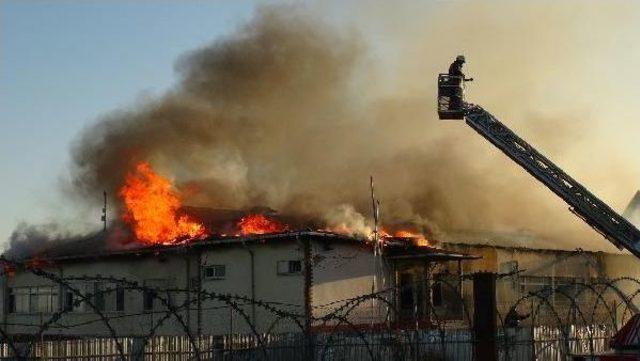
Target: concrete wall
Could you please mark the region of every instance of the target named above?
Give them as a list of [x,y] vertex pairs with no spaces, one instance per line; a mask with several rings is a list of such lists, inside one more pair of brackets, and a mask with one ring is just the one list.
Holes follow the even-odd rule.
[[[249,299],[253,298],[275,307],[304,315],[304,273],[279,274],[277,267],[278,261],[303,260],[304,256],[302,244],[296,240],[283,242],[279,241],[224,248],[216,248],[205,251],[202,256],[202,265],[226,265],[226,278],[222,280],[202,280],[203,291],[224,294],[240,295]],[[204,315],[203,319],[202,332],[206,334],[237,333],[250,333],[249,322],[253,323],[258,330],[275,332],[296,330],[297,326],[290,320],[277,318],[273,313],[264,307],[246,302],[239,302],[235,311],[227,303],[210,299],[203,302]],[[254,263],[252,276],[252,253]]]
[[[588,283],[600,280],[628,277],[640,279],[640,261],[632,255],[603,253],[604,252],[584,252],[577,254],[571,251],[542,250],[519,248],[497,247],[481,245],[457,244],[442,243],[442,248],[458,252],[481,255],[483,259],[464,263],[463,269],[466,274],[481,271],[504,273],[510,272],[516,264],[520,272],[512,277],[505,277],[499,280],[497,285],[498,299],[499,306],[505,310],[512,306],[520,298],[527,295],[531,291],[546,285],[556,286],[574,281]],[[615,285],[627,294],[632,294],[640,288],[639,284],[633,281],[619,281]],[[556,293],[550,300],[553,305],[560,307],[569,302],[566,297]],[[472,287],[471,282],[465,282],[465,294],[470,303]],[[607,293],[606,298],[613,303],[617,296]],[[567,293],[574,292],[567,286]],[[585,297],[589,296],[589,292],[584,292]]]
[[[48,330],[47,334],[59,334],[78,333],[86,335],[109,335],[109,325],[124,335],[138,335],[148,333],[158,323],[158,319],[167,309],[157,300],[154,305],[155,312],[144,312],[142,292],[135,290],[125,290],[125,312],[115,311],[115,291],[104,293],[105,309],[101,312],[110,320],[108,326],[90,305],[84,304],[63,315],[56,325]],[[64,279],[80,278],[87,276],[112,277],[145,284],[157,283],[162,279],[167,288],[186,288],[187,280],[187,257],[173,255],[159,257],[134,257],[105,259],[100,261],[59,263],[54,267],[48,267],[44,270]],[[58,292],[58,310],[62,310],[66,289],[63,285],[26,271],[18,272],[6,280],[2,299],[7,301],[9,288],[28,286],[32,287],[52,285],[56,287]],[[30,333],[37,329],[51,317],[52,313],[6,313],[3,306],[3,320],[11,333]],[[70,280],[68,285],[85,295],[94,289],[94,282],[79,280]],[[157,334],[176,334],[179,329],[174,322],[166,322],[157,329]],[[185,294],[161,294],[165,299],[171,297],[173,304],[179,304],[185,301]],[[101,282],[105,290],[115,290],[117,283]],[[186,321],[189,317],[186,310],[179,313]],[[79,300],[79,295],[75,295],[75,300]]]
[[[375,288],[376,292],[393,286],[394,278],[388,267],[379,258],[376,267],[372,250],[359,245],[339,243],[335,244],[324,244],[316,241],[313,246],[313,275],[312,298],[313,316],[318,317],[324,316],[343,303],[335,303],[339,300],[347,300],[370,294],[374,285],[374,275],[377,268],[378,275],[375,280]],[[386,304],[380,300],[369,300],[356,304],[346,316],[350,322],[357,324],[384,321],[386,310]],[[384,294],[380,297],[385,297],[391,302],[391,294]]]
[[[259,243],[240,243],[203,249],[186,249],[182,252],[168,252],[157,254],[114,256],[106,258],[56,262],[55,266],[46,268],[47,272],[63,279],[101,276],[121,279],[159,289],[158,296],[169,299],[172,305],[178,308],[178,316],[172,316],[158,327],[158,323],[167,313],[167,308],[156,300],[153,311],[143,309],[143,291],[128,289],[125,293],[125,311],[115,311],[116,283],[105,282],[101,287],[106,290],[104,316],[110,320],[108,326],[96,312],[86,305],[65,313],[46,333],[61,335],[109,335],[109,325],[120,335],[138,336],[154,332],[159,335],[183,334],[186,327],[194,333],[211,334],[252,333],[251,324],[259,332],[277,332],[300,331],[300,326],[291,319],[279,317],[268,308],[273,307],[299,315],[298,319],[304,326],[305,314],[305,246],[302,240],[293,238]],[[357,243],[334,242],[316,239],[309,241],[311,266],[310,302],[313,316],[320,316],[339,306],[333,302],[365,295],[371,292],[374,268],[371,250]],[[28,334],[36,332],[54,313],[8,313],[3,305],[2,319],[7,330],[13,334]],[[17,271],[15,275],[4,280],[3,295],[0,302],[7,300],[10,288],[56,285],[58,294],[57,312],[63,310],[65,287],[28,271]],[[385,304],[380,302],[363,302],[348,315],[353,323],[371,322],[372,308],[379,311],[372,313],[384,319]],[[386,266],[380,263],[377,289],[393,287],[394,278]],[[226,275],[220,278],[206,278],[201,270],[211,265],[224,266]],[[298,273],[279,272],[278,262],[300,261],[303,267]],[[94,285],[82,280],[72,280],[68,283],[84,295],[94,290]],[[197,294],[183,291],[188,289],[197,290],[199,284],[206,295],[198,301]],[[236,295],[247,299],[227,301],[216,296]],[[261,301],[254,304],[251,299]]]
[[[304,315],[304,273],[278,274],[277,261],[303,260],[301,243],[293,241],[246,245],[236,245],[205,250],[200,255],[196,252],[180,254],[170,253],[158,255],[114,257],[97,261],[91,260],[80,262],[58,262],[54,268],[47,268],[48,272],[65,279],[86,276],[111,277],[160,288],[186,290],[191,286],[196,289],[199,280],[204,291],[210,293],[212,297],[202,297],[199,308],[197,297],[186,292],[158,292],[159,297],[170,299],[174,306],[180,307],[179,315],[184,327],[174,315],[157,328],[156,334],[184,334],[184,328],[205,334],[240,333],[250,333],[249,323],[253,323],[259,331],[293,331],[297,326],[289,320],[279,320],[271,311],[259,306],[253,306],[250,300],[254,298],[275,307]],[[143,335],[149,333],[168,312],[161,302],[156,299],[153,312],[143,310],[143,292],[128,289],[125,293],[125,312],[115,312],[115,291],[106,293],[104,314],[119,335]],[[59,325],[47,331],[48,334],[108,335],[108,328],[95,311],[85,305],[67,313],[58,321]],[[10,333],[32,333],[51,317],[52,313],[2,313],[5,324]],[[58,287],[58,310],[62,310],[64,288],[47,279],[28,272],[18,271],[13,277],[6,279],[2,300],[7,299],[9,289],[26,286],[33,287],[51,285]],[[226,273],[224,279],[208,279],[199,275],[199,257],[203,267],[210,265],[225,265]],[[245,297],[247,301],[224,302],[215,297],[220,295],[234,295]],[[80,280],[71,280],[70,285],[84,293],[89,283]],[[115,289],[116,284],[106,284],[106,289]],[[253,252],[254,271],[252,276],[252,259]],[[21,326],[30,323],[34,326]]]
[[[183,334],[185,327],[196,333],[210,334],[249,333],[253,324],[258,332],[282,332],[299,330],[299,326],[290,319],[280,318],[267,308],[274,307],[298,314],[300,322],[304,322],[305,306],[304,242],[293,238],[259,243],[235,244],[204,249],[186,249],[182,252],[155,254],[118,256],[93,260],[59,262],[45,270],[62,278],[97,276],[112,277],[145,284],[161,289],[185,290],[199,287],[213,295],[236,295],[245,297],[248,301],[236,300],[231,303],[207,297],[198,302],[195,293],[173,291],[168,293],[160,291],[158,296],[170,299],[172,304],[180,309],[177,316],[172,316],[154,331],[158,335]],[[462,253],[481,255],[481,260],[462,262],[463,272],[467,274],[478,271],[507,272],[516,264],[518,270],[528,269],[498,283],[498,301],[506,308],[523,295],[524,280],[572,278],[578,280],[607,277],[612,278],[624,276],[640,277],[640,269],[635,258],[631,256],[586,252],[578,256],[570,256],[572,252],[519,249],[472,245],[442,244],[443,248]],[[320,317],[340,306],[334,302],[354,298],[371,293],[375,269],[380,270],[376,282],[377,290],[395,287],[397,263],[390,267],[382,263],[375,267],[371,250],[357,243],[335,242],[330,240],[314,239],[309,242],[312,269],[310,291],[312,316]],[[143,292],[129,289],[125,294],[125,312],[114,311],[115,292],[105,295],[105,314],[119,335],[148,335],[168,310],[157,301],[153,312],[143,309]],[[47,333],[53,334],[108,335],[108,327],[93,310],[86,307],[65,314]],[[34,333],[52,314],[7,313],[3,311],[2,320],[9,333]],[[361,303],[349,313],[349,321],[356,323],[383,322],[386,318],[388,309],[383,301]],[[2,301],[4,311],[9,287],[56,285],[52,281],[25,271],[19,271],[12,277],[4,280]],[[278,272],[278,261],[303,261],[303,270],[291,274]],[[202,275],[202,267],[224,264],[225,274],[222,279],[208,279]],[[454,276],[457,272],[457,262],[442,263],[434,272]],[[470,305],[471,282],[464,282],[463,294]],[[58,284],[58,309],[62,309],[64,288]],[[85,292],[83,280],[74,280],[71,285]],[[418,282],[423,272],[417,265],[416,272]],[[395,301],[393,293],[386,298],[391,304]],[[105,284],[106,289],[115,289],[115,284]],[[249,302],[253,298],[262,302],[257,304]]]

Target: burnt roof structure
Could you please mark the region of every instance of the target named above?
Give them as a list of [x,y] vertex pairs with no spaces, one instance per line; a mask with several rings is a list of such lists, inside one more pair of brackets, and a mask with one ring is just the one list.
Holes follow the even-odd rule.
[[[279,233],[261,234],[242,236],[228,236],[214,235],[200,239],[196,239],[169,245],[146,245],[134,242],[126,244],[112,242],[113,234],[102,232],[82,239],[66,242],[58,242],[31,257],[54,261],[95,259],[108,257],[137,256],[152,254],[162,254],[174,252],[183,252],[204,248],[227,247],[237,245],[273,242],[282,242],[305,238],[330,243],[349,243],[359,247],[372,248],[372,243],[362,238],[325,231],[291,231]],[[445,250],[427,246],[417,246],[413,244],[411,239],[407,237],[394,237],[384,242],[383,255],[390,259],[423,259],[437,261],[476,259],[480,257]]]

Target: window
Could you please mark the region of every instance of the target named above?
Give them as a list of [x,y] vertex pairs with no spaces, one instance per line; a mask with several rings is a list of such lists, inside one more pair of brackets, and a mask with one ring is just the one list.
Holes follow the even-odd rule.
[[298,260],[288,260],[286,261],[278,261],[277,266],[277,273],[280,275],[293,275],[302,273],[302,261]]
[[14,301],[14,309],[11,311],[18,313],[29,313],[29,292],[30,292],[28,287],[21,287],[12,289]]
[[71,307],[73,312],[91,312],[94,310],[87,304],[86,304],[85,300],[91,300],[95,307],[95,300],[94,296],[96,287],[94,282],[79,282],[79,283],[71,285],[76,291],[72,292],[71,290],[68,290],[68,295],[70,299],[64,302],[69,302],[69,306]]
[[148,311],[153,311],[154,301],[155,295],[155,291],[147,289],[146,288],[143,292],[143,310]]
[[115,295],[116,299],[115,311],[124,311],[125,305],[125,291],[123,287],[119,286],[116,289]]
[[203,278],[207,280],[218,280],[225,279],[226,275],[226,266],[224,265],[208,265],[203,267]]
[[57,287],[51,286],[41,286],[39,287],[20,287],[11,289],[9,298],[10,308],[11,312],[20,313],[50,313],[56,311],[58,308],[58,291]]
[[502,274],[512,274],[518,272],[518,262],[516,261],[508,261],[506,262],[502,262],[499,267],[499,272]]
[[410,273],[400,273],[400,283],[399,302],[401,310],[406,311],[412,312],[414,307],[414,276]]
[[156,302],[156,298],[163,297],[161,298],[166,299],[165,293],[167,293],[173,283],[173,280],[163,279],[149,279],[144,281],[145,288],[142,293],[142,302],[143,310],[149,312],[157,310],[164,305],[164,300],[158,300],[161,302]]
[[93,298],[93,302],[96,309],[100,311],[104,311],[105,309],[105,293],[107,292],[104,283],[100,283],[96,282],[95,284],[94,282]]
[[443,306],[444,302],[443,297],[443,286],[441,282],[437,282],[432,285],[432,304],[434,307],[438,307]]
[[552,283],[551,277],[537,276],[521,276],[520,279],[520,292],[524,295],[537,292],[544,291],[543,296],[550,294]]
[[57,288],[50,286],[44,286],[40,287],[30,287],[29,304],[29,309],[31,313],[47,313],[52,312],[58,309],[58,299]]
[[74,296],[73,292],[69,290],[65,290],[64,295],[64,310],[67,311],[73,311],[74,305]]
[[5,306],[5,313],[9,313],[14,312],[15,308],[15,296],[11,288],[7,288],[7,300]]

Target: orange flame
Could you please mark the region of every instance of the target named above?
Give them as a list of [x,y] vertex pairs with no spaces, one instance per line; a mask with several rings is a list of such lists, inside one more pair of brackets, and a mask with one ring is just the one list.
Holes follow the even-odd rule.
[[51,262],[42,258],[37,257],[39,256],[34,256],[34,257],[30,259],[25,262],[25,267],[28,269],[39,269],[43,268],[47,266],[51,266],[52,264]]
[[170,181],[154,172],[149,163],[143,162],[137,165],[134,171],[127,174],[124,184],[118,193],[122,198],[126,207],[126,211],[122,219],[131,226],[137,239],[145,244],[168,244],[179,238],[192,238],[204,235],[205,231],[203,226],[186,215],[178,216],[177,211],[182,207],[177,191],[174,190]]
[[394,233],[395,238],[396,237],[411,238],[414,244],[415,245],[421,247],[425,247],[429,246],[429,242],[423,234],[416,233],[405,230],[399,230]]
[[288,226],[268,218],[261,214],[254,214],[243,217],[237,224],[238,229],[241,235],[261,234],[278,233],[287,231],[289,228]]
[[392,238],[396,237],[401,238],[411,239],[411,241],[415,246],[422,247],[428,247],[430,244],[425,235],[418,233],[406,230],[399,230],[392,232],[387,231],[384,227],[379,230],[379,234],[381,238]]

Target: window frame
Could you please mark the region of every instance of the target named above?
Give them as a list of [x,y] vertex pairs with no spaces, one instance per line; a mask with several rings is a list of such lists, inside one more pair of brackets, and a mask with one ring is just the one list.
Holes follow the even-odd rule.
[[[202,266],[202,280],[225,280],[227,276],[226,264],[208,264]],[[206,272],[211,270],[212,274],[211,276],[208,276]],[[220,269],[222,271],[220,274]]]
[[114,312],[124,312],[126,308],[126,297],[125,288],[121,286],[116,286],[115,290],[114,294],[115,292]]
[[303,263],[301,259],[291,259],[289,260],[280,260],[276,262],[276,269],[277,275],[284,276],[293,276],[302,275],[304,270]]
[[11,287],[8,299],[9,303],[9,313],[20,314],[50,314],[59,311],[60,307],[59,288],[55,285],[44,285],[40,286],[33,286]]
[[144,289],[142,293],[142,308],[144,312],[154,312],[155,300],[157,293],[155,290],[151,289]]

